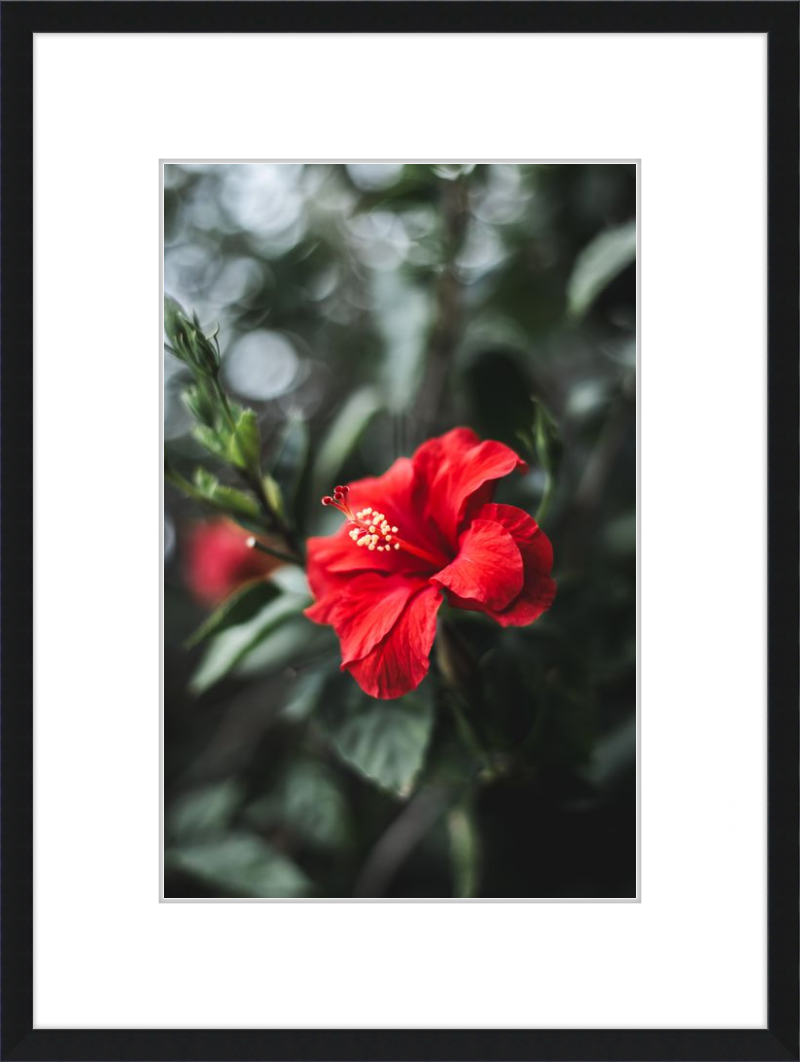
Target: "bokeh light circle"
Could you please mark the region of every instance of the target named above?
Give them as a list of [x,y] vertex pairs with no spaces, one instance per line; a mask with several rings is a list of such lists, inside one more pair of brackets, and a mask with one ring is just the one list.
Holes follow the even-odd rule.
[[223,364],[223,373],[225,381],[237,394],[257,400],[270,400],[291,390],[299,380],[301,363],[294,347],[284,335],[275,331],[259,330],[248,333],[237,340],[226,355]]

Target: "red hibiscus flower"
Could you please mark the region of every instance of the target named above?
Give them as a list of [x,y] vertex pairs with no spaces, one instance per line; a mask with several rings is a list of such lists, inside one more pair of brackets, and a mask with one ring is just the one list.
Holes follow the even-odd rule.
[[382,477],[361,479],[323,498],[323,504],[336,506],[348,519],[335,534],[308,540],[308,579],[316,601],[305,613],[315,622],[332,625],[341,642],[342,670],[348,670],[367,694],[377,698],[397,698],[416,688],[427,673],[439,606],[445,593],[451,606],[484,612],[502,625],[529,625],[551,606],[555,594],[550,541],[534,520],[519,508],[491,502],[495,481],[526,465],[511,449],[495,441],[481,441],[470,429],[458,428],[423,444],[411,458],[399,458]]
[[255,579],[264,577],[280,563],[248,546],[249,533],[225,518],[196,524],[191,530],[188,537],[185,570],[186,583],[194,597],[202,604],[208,607],[215,606],[244,584]]

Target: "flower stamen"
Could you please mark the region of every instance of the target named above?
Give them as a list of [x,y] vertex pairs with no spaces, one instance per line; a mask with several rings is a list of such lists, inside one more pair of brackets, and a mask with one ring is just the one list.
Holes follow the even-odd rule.
[[441,565],[441,560],[426,550],[405,541],[398,537],[398,526],[391,523],[382,512],[375,508],[367,506],[354,513],[347,499],[350,488],[346,486],[336,486],[332,495],[326,495],[320,500],[324,506],[333,505],[348,519],[352,526],[348,534],[356,546],[365,548],[371,552],[376,551],[380,553],[403,550],[429,562],[437,567]]

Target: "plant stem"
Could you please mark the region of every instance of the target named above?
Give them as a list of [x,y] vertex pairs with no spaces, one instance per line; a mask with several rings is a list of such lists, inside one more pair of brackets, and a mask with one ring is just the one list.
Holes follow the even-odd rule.
[[455,896],[461,898],[470,898],[478,895],[480,852],[480,841],[472,807],[475,792],[468,794],[462,803],[451,807],[447,817],[447,825],[450,842],[451,863]]
[[490,754],[479,739],[475,729],[468,720],[460,704],[460,693],[451,689],[448,699],[457,723],[462,739],[472,754],[483,763],[488,770],[493,770]]
[[[254,493],[268,523],[268,530],[277,531],[291,552],[296,555],[292,562],[304,565],[303,552],[301,546],[289,525],[273,507],[270,502],[265,489],[262,476],[240,469],[239,474],[245,483]],[[235,432],[236,425],[227,395],[216,376],[215,382],[223,410],[231,430]]]
[[435,644],[438,671],[445,685],[446,698],[453,712],[460,735],[465,745],[490,774],[494,774],[494,766],[491,752],[486,746],[477,728],[472,724],[464,710],[464,706],[469,704],[470,695],[478,678],[456,631],[448,622],[444,621],[441,625]]
[[263,481],[259,476],[252,482],[246,477],[264,513],[273,523],[277,531],[290,551],[298,558],[295,562],[304,565],[304,552],[301,545],[289,524],[272,507],[267,496]]
[[216,389],[219,396],[221,405],[229,426],[233,433],[236,429],[236,425],[227,395],[219,380],[218,373],[214,378]]
[[251,536],[247,541],[249,547],[283,561],[302,566],[303,562],[299,556],[293,553],[287,553],[269,546],[261,542],[256,538]]

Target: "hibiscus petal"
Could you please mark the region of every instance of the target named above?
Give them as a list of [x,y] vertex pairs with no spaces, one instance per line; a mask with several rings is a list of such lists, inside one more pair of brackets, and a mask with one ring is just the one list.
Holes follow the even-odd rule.
[[411,508],[411,498],[413,486],[413,466],[410,458],[402,457],[395,460],[385,473],[378,477],[367,477],[349,484],[348,502],[355,511],[367,506],[377,507],[386,514],[395,510],[403,512]]
[[[524,565],[524,583],[518,598],[502,611],[490,612],[491,617],[502,626],[524,626],[530,624],[551,607],[556,594],[556,582],[539,567],[541,556],[539,552],[529,547],[521,546],[520,550]],[[541,540],[547,537],[541,532]]]
[[454,428],[444,435],[427,440],[415,452],[412,459],[415,480],[414,489],[422,488],[423,494],[427,489],[427,485],[433,482],[446,457],[453,457],[457,454],[466,452],[480,443],[480,439],[470,428]]
[[[332,535],[309,538],[307,542],[308,570],[309,585],[315,598],[321,598],[333,590],[345,586],[354,573],[372,571],[385,573],[430,570],[430,565],[404,550],[380,553],[357,547],[349,535],[351,524],[342,516],[342,526]],[[404,535],[408,526],[412,533],[414,511],[411,499],[413,480],[413,468],[410,458],[399,458],[381,477],[369,477],[351,483],[348,501],[355,513],[366,506],[380,506],[391,522],[398,523],[398,517],[402,515]]]
[[469,502],[477,495],[475,501],[481,504],[489,500],[493,482],[527,465],[510,449],[497,441],[480,441],[471,429],[459,428],[420,446],[413,458],[414,472],[414,495],[417,505],[424,504],[449,543],[454,544],[459,527],[463,524]]
[[334,591],[322,597],[313,604],[304,610],[304,614],[314,622],[322,625],[331,624],[333,615],[341,599],[342,591],[338,592]]
[[435,582],[446,587],[460,597],[477,600],[493,609],[503,609],[517,597],[523,586],[523,563],[519,548],[511,534],[499,523],[493,520],[477,519],[461,534],[457,558],[435,577]]
[[538,567],[545,572],[551,571],[553,560],[553,552],[550,540],[531,516],[518,507],[494,503],[483,505],[476,515],[481,519],[497,521],[510,533],[520,547],[524,545],[530,548],[535,556]]
[[411,597],[426,585],[424,580],[400,575],[385,575],[369,572],[354,577],[345,589],[333,592],[306,610],[305,614],[315,622],[331,624],[340,639],[343,664],[348,664],[363,657],[386,636],[399,618]]
[[354,571],[365,571],[379,566],[373,563],[373,554],[364,555],[362,550],[358,551],[344,526],[331,536],[311,537],[306,541],[307,561],[307,574],[310,588],[315,598],[321,599],[334,590],[346,586]]
[[[436,547],[436,529],[431,527],[422,507],[415,504],[414,491],[415,485],[414,468],[411,458],[403,457],[396,460],[383,477],[367,478],[351,483],[348,500],[354,512],[368,506],[383,513],[390,525],[399,526],[398,536],[404,540],[424,547],[428,546],[432,529],[435,535],[432,545]],[[392,557],[395,567],[404,570],[411,565],[413,569],[420,569],[419,565],[409,552],[403,558],[401,550]]]
[[519,550],[523,564],[523,584],[518,596],[502,609],[493,608],[471,595],[450,598],[450,604],[469,610],[485,612],[502,626],[522,626],[530,624],[552,605],[556,592],[556,584],[550,575],[553,559],[552,546],[547,536],[532,517],[516,507],[491,503],[483,506],[479,511],[479,518],[498,522],[511,534]]
[[411,598],[401,615],[388,634],[364,658],[341,666],[351,673],[362,689],[370,696],[382,699],[398,698],[416,688],[429,670],[429,656],[435,635],[437,614],[442,599],[439,587],[427,586]]

